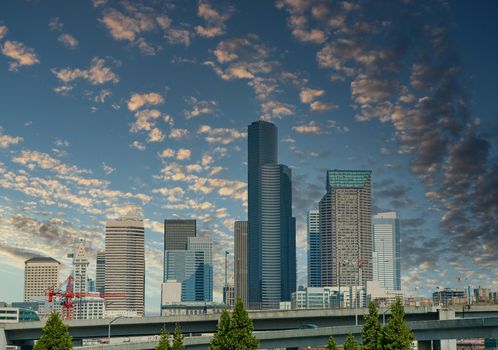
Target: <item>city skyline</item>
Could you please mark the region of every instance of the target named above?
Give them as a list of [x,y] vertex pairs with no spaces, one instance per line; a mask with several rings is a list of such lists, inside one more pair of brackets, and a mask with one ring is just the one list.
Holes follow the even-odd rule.
[[293,1],[282,0],[258,3],[174,2],[164,4],[103,1],[81,2],[70,8],[61,1],[48,6],[34,2],[0,3],[0,277],[10,283],[0,288],[0,301],[22,301],[24,261],[35,255],[49,256],[61,262],[61,281],[68,276],[72,262],[65,255],[82,238],[88,253],[90,275],[95,277],[96,253],[104,250],[105,223],[139,209],[145,221],[146,313],[157,314],[163,275],[164,223],[165,218],[197,219],[199,235],[213,238],[214,298],[221,301],[225,250],[233,252],[233,221],[247,220],[247,125],[258,119],[271,120],[279,129],[279,162],[291,167],[297,232],[298,285],[306,285],[306,212],[316,208],[322,194],[326,169],[372,170],[372,214],[394,210],[400,215],[402,289],[427,295],[437,286],[483,285],[498,288],[496,264],[497,150],[497,107],[494,95],[498,88],[498,52],[493,35],[498,29],[493,17],[498,4],[431,3],[403,1],[398,3]]

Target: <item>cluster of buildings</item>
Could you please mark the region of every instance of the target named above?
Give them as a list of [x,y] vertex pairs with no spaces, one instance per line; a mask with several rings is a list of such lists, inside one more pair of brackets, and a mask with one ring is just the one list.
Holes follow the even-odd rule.
[[[314,209],[307,212],[308,257],[307,262],[308,274],[307,287],[296,287],[296,220],[292,212],[292,173],[289,167],[278,162],[278,135],[276,125],[266,121],[256,121],[248,126],[248,220],[234,222],[234,284],[227,283],[227,252],[225,252],[225,282],[223,288],[223,303],[213,302],[213,243],[211,238],[198,235],[195,220],[165,219],[164,224],[164,267],[161,289],[161,315],[180,315],[214,313],[231,306],[239,297],[249,309],[293,309],[332,308],[364,306],[370,299],[381,306],[387,306],[398,297],[403,297],[400,278],[400,232],[399,219],[395,211],[372,214],[372,173],[368,170],[327,170],[325,176],[324,193]],[[123,316],[141,318],[144,314],[145,270],[144,225],[142,218],[126,217],[119,220],[107,222],[105,226],[105,250],[97,253],[95,279],[88,278],[88,260],[84,242],[80,242],[74,253],[69,255],[73,260],[71,276],[61,286],[59,261],[46,257],[35,257],[25,261],[24,302],[11,305],[25,310],[30,309],[43,316],[55,309],[70,318],[86,319]],[[447,304],[468,301],[470,292],[445,289],[434,293],[432,303]],[[496,300],[496,293],[480,288],[474,292],[475,300]],[[72,293],[71,310],[66,310],[68,303],[48,302],[47,294],[51,289],[54,299],[67,301],[68,293]],[[413,300],[414,305],[422,302]]]

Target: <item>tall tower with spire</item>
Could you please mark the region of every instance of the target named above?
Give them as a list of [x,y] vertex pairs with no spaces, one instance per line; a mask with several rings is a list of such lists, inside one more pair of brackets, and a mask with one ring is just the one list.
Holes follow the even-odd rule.
[[87,271],[89,264],[89,259],[88,261],[86,250],[82,239],[81,239],[78,246],[73,258],[73,263],[74,273],[73,277],[74,279],[73,283],[74,287],[74,293],[88,293]]

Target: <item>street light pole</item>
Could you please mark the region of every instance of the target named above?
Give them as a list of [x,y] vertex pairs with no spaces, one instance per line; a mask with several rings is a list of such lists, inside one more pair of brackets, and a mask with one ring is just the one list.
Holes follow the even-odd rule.
[[111,324],[118,320],[118,319],[126,317],[127,316],[121,315],[119,316],[118,316],[111,320],[108,325],[108,344],[110,344],[111,338]]

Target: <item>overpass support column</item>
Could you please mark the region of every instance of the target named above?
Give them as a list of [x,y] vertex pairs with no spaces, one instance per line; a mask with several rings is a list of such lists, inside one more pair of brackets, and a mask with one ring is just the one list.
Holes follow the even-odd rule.
[[2,328],[0,330],[0,349],[5,349],[7,345],[6,334],[5,335],[5,330],[6,329]]
[[[446,340],[440,340],[439,343],[439,349],[444,350],[457,350],[456,339],[448,339]],[[453,310],[441,310],[440,308],[439,313],[439,320],[444,320],[455,319],[455,311]]]
[[418,341],[417,348],[419,350],[432,350],[432,346],[431,341]]

